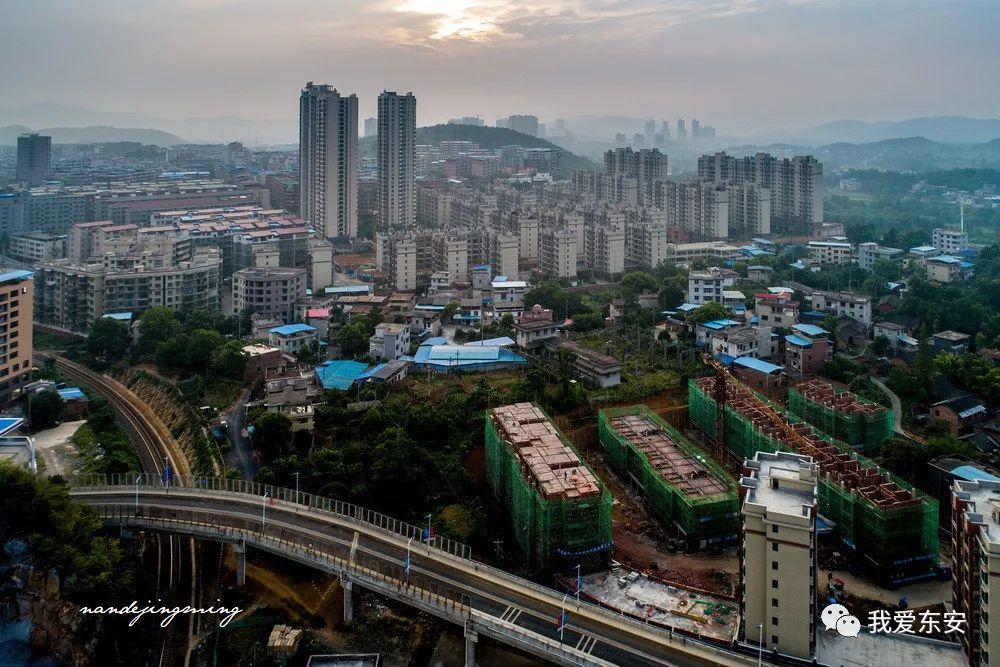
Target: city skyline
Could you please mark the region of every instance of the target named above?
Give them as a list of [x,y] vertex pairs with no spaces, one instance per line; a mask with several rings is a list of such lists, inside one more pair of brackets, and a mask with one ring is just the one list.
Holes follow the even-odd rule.
[[[191,1],[127,7],[119,2],[66,4],[58,8],[12,4],[4,13],[14,37],[0,46],[0,57],[12,65],[0,76],[8,106],[46,101],[174,118],[229,115],[258,119],[290,119],[294,113],[287,101],[305,80],[329,81],[358,94],[361,117],[375,116],[377,93],[384,89],[412,90],[422,98],[422,125],[443,122],[456,115],[479,113],[484,119],[530,112],[545,121],[581,110],[657,118],[704,118],[731,133],[798,129],[838,118],[889,119],[938,114],[992,115],[1000,105],[1000,87],[991,65],[998,49],[988,29],[1000,18],[996,4],[978,1],[906,3],[906,17],[900,18],[901,3],[832,2],[825,0],[730,0],[621,3],[615,0],[559,0],[542,8],[519,0],[485,3],[480,0],[405,0],[327,9],[293,1],[278,17],[261,3],[244,3]],[[624,37],[628,37],[630,49],[592,48]],[[844,34],[851,34],[851,49],[842,48]],[[64,29],[84,22],[88,30]],[[242,39],[252,32],[268,39]]]

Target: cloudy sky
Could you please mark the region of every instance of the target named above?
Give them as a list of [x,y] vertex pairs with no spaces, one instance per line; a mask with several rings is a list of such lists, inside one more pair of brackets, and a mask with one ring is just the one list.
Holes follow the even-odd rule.
[[373,115],[375,97],[381,89],[412,90],[418,97],[419,123],[428,124],[459,115],[480,114],[491,123],[498,116],[518,112],[538,114],[543,120],[580,114],[617,114],[666,118],[696,116],[728,133],[803,127],[844,117],[872,120],[939,114],[1000,116],[1000,1],[991,0],[0,0],[3,34],[0,44],[0,105],[16,105],[43,101],[174,117],[229,115],[257,118],[295,117],[297,92],[306,80],[329,83],[360,96],[362,116]]

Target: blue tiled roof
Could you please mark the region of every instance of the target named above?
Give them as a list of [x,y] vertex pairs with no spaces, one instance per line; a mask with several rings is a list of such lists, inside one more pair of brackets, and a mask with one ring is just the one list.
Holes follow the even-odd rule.
[[67,400],[82,398],[85,398],[85,395],[79,387],[69,387],[67,388],[61,389],[57,392],[62,399]]
[[496,346],[501,347],[515,345],[515,340],[505,336],[503,337],[492,338],[479,341],[466,342],[463,346]]
[[1000,481],[1000,478],[976,467],[971,465],[963,465],[952,469],[950,473],[958,477],[967,480]]
[[701,326],[715,330],[718,330],[733,326],[738,326],[740,322],[730,319],[721,319],[703,323]]
[[688,303],[684,303],[676,308],[677,311],[684,312],[688,312],[696,309],[701,306],[696,304]]
[[787,342],[800,347],[811,347],[812,343],[811,341],[805,338],[795,335],[786,335],[785,339]]
[[299,333],[305,333],[318,331],[316,328],[305,324],[290,324],[272,328],[268,332],[283,335],[293,335]]
[[439,336],[433,337],[427,339],[421,343],[421,346],[426,346],[443,345],[448,343],[448,340],[444,337]]
[[783,367],[752,357],[744,356],[735,359],[733,363],[762,373],[769,374],[782,371]]
[[924,245],[926,246],[920,246],[914,247],[910,249],[911,252],[925,254],[936,250],[936,247],[932,246]]
[[125,321],[127,322],[133,320],[133,313],[129,312],[121,312],[119,313],[106,313],[103,317],[120,321]]
[[809,336],[817,336],[830,334],[829,332],[818,326],[810,324],[804,324],[800,323],[792,326],[793,329]]

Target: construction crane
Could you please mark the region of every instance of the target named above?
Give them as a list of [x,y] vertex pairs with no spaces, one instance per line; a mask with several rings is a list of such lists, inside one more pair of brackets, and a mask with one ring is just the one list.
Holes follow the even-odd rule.
[[715,459],[725,461],[724,432],[724,417],[725,405],[728,399],[727,384],[731,383],[745,394],[747,399],[753,402],[754,407],[763,413],[800,453],[807,454],[819,461],[819,453],[816,446],[795,429],[787,420],[734,376],[720,361],[705,353],[702,361],[716,372],[716,380],[713,394],[717,405]]

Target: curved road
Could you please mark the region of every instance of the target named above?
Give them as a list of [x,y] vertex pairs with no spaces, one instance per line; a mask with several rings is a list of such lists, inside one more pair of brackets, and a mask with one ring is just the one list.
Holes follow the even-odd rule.
[[[272,498],[291,498],[293,491],[270,489],[257,494],[220,490],[223,480],[195,480],[192,488],[173,487],[167,492],[154,486],[75,486],[71,492],[75,499],[105,511],[135,517],[136,526],[152,516],[168,523],[164,530],[186,534],[184,526],[200,525],[222,540],[234,541],[234,536],[265,549],[269,539],[281,539],[285,553],[306,552],[345,562],[360,563],[399,582],[420,579],[427,589],[468,606],[483,617],[505,622],[515,618],[518,629],[549,640],[560,639],[555,624],[563,608],[569,613],[569,623],[562,639],[566,645],[588,647],[586,655],[615,665],[630,666],[665,665],[748,665],[756,661],[720,648],[680,637],[588,603],[567,602],[563,594],[472,560],[406,539],[406,526],[382,516],[361,521],[340,513],[318,509],[317,498],[301,493],[301,504]],[[408,548],[411,554],[411,571],[408,577],[402,569]],[[389,527],[385,530],[370,522],[377,521]]]
[[871,376],[871,381],[883,391],[890,399],[894,416],[894,423],[893,428],[895,433],[903,436],[918,443],[924,443],[922,439],[915,436],[903,429],[901,416],[902,414],[902,405],[899,396],[885,385],[883,381],[877,377]]

